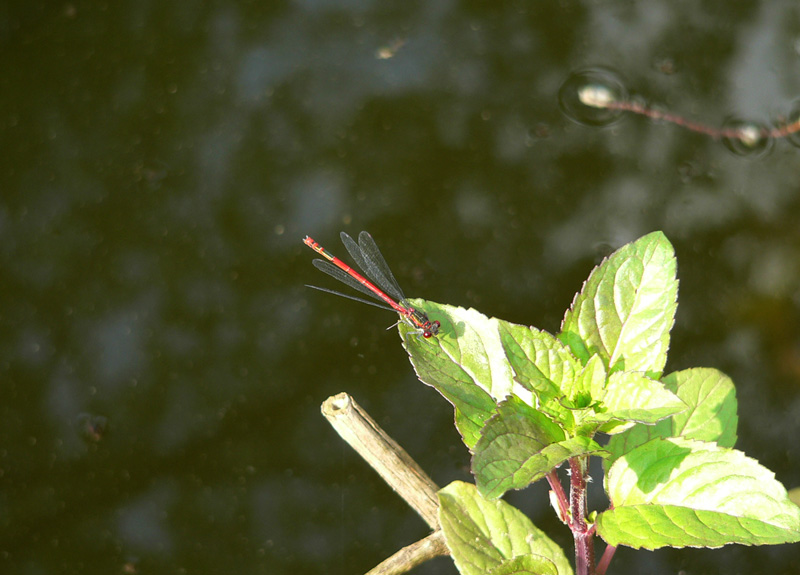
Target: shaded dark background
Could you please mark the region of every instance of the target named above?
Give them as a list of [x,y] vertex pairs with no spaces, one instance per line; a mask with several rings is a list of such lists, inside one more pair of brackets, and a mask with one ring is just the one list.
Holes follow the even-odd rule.
[[[440,485],[467,477],[468,456],[452,426],[452,408],[416,380],[395,332],[386,332],[393,315],[306,289],[305,283],[332,284],[311,266],[305,233],[343,257],[338,231],[371,230],[408,294],[555,331],[565,310],[595,262],[615,248],[652,230],[663,229],[676,247],[681,285],[668,371],[693,366],[719,367],[736,381],[740,402],[739,447],[773,470],[788,487],[800,485],[800,149],[782,140],[758,157],[739,157],[709,138],[631,115],[603,129],[574,123],[559,110],[558,89],[576,69],[603,67],[646,101],[717,126],[734,116],[764,122],[788,114],[800,95],[800,10],[796,2],[370,2],[359,0],[136,2],[9,2],[0,7],[0,555],[2,573],[360,573],[426,533],[426,526],[342,443],[318,412],[327,396],[347,390],[410,452]],[[720,550],[618,551],[612,573],[798,573],[800,547],[727,547]],[[571,546],[569,534],[549,509],[544,485],[507,497],[559,542]],[[418,573],[456,573],[448,558],[419,567]]]

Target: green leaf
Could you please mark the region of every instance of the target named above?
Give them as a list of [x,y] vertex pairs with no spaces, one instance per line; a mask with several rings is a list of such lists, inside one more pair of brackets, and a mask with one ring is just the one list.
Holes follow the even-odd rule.
[[553,562],[543,557],[536,555],[523,555],[503,562],[497,567],[489,572],[489,575],[558,575],[558,570]]
[[[633,426],[635,422],[647,423],[651,424],[677,412],[683,411],[686,407],[678,397],[666,389],[660,382],[653,380],[638,372],[615,372],[606,380],[604,388],[600,388],[602,381],[596,368],[592,380],[592,404],[587,408],[574,410],[576,435],[592,435],[599,430],[610,435],[621,433]],[[596,355],[587,364],[587,369],[598,364]]]
[[572,401],[576,407],[587,407],[605,396],[607,374],[602,360],[599,356],[595,355],[588,360],[576,379],[573,385],[566,383],[564,387],[566,394]]
[[659,378],[665,364],[669,340],[669,332],[673,324],[677,303],[676,262],[672,246],[662,232],[653,232],[619,249],[593,270],[565,316],[559,338],[572,349],[573,353],[584,363],[594,354],[600,355],[610,370],[643,371],[655,379]]
[[[532,328],[500,321],[499,330],[504,350],[514,372],[515,380],[523,387],[536,395],[540,409],[555,417],[569,427],[572,421],[572,415],[569,410],[563,408],[558,400],[564,396],[562,388],[566,382],[572,383],[582,368],[581,363],[572,354],[569,348],[549,333]],[[524,399],[521,393],[516,393]]]
[[535,526],[523,513],[501,500],[489,501],[481,497],[474,485],[455,481],[439,491],[439,517],[445,539],[457,568],[462,575],[483,575],[499,567],[509,560],[519,556],[540,556],[553,563],[559,575],[572,575],[570,564],[560,547]]
[[687,410],[672,417],[672,435],[705,441],[712,441],[723,447],[733,447],[737,439],[737,403],[734,384],[730,378],[720,371],[710,368],[695,368],[672,373],[662,379],[664,385],[675,393],[689,406]]
[[475,448],[472,463],[472,469],[479,490],[484,497],[495,498],[502,496],[508,489],[522,489],[541,478],[554,468],[573,456],[603,452],[602,448],[588,437],[567,438],[561,428],[544,414],[529,406],[517,398],[512,397],[500,404],[498,412],[487,423]]
[[602,463],[607,471],[616,459],[622,455],[629,452],[635,448],[657,437],[664,438],[672,437],[671,429],[672,427],[671,419],[667,418],[658,422],[654,425],[637,424],[632,427],[612,436],[606,446],[606,448],[611,455]]
[[659,422],[655,425],[637,425],[624,433],[613,436],[607,447],[612,454],[612,459],[606,462],[607,466],[618,456],[656,437],[679,437],[714,442],[723,447],[734,447],[737,437],[737,403],[734,385],[730,378],[718,370],[709,368],[693,368],[669,374],[662,379],[663,386],[674,393],[688,406],[686,410]]
[[598,398],[602,403],[604,410],[601,418],[644,423],[654,423],[666,417],[685,410],[687,406],[674,394],[665,388],[661,382],[648,378],[642,372],[614,372],[609,378],[604,396]]
[[617,459],[606,476],[606,489],[614,508],[598,515],[597,532],[609,544],[651,549],[667,546],[716,547],[732,543],[755,545],[800,542],[800,508],[790,501],[785,488],[775,480],[773,473],[739,451],[720,447],[714,443],[673,438],[652,440]]
[[479,438],[479,433],[485,421],[494,413],[497,403],[516,390],[531,396],[512,380],[511,368],[505,358],[498,331],[498,320],[488,318],[476,311],[417,300],[410,300],[416,307],[427,312],[431,320],[440,320],[441,327],[437,336],[425,339],[415,333],[413,328],[401,322],[399,328],[402,340],[418,376],[422,382],[433,387],[454,405],[456,424],[466,446],[472,449]]

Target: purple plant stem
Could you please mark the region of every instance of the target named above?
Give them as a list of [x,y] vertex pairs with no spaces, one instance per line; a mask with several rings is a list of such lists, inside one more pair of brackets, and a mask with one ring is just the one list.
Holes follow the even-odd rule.
[[569,514],[569,504],[561,482],[555,469],[552,469],[546,476],[551,488],[555,495],[559,506],[559,511],[560,519],[566,524],[571,527],[571,520]]
[[586,522],[586,471],[587,457],[574,457],[569,460],[570,466],[570,501],[571,527],[575,544],[576,564],[576,575],[595,575],[595,563],[593,539],[593,532]]
[[605,575],[606,571],[611,560],[616,550],[615,546],[608,545],[605,550],[597,566],[596,575]]
[[[719,129],[700,123],[691,121],[679,115],[647,107],[638,102],[628,101],[615,101],[604,104],[607,109],[625,111],[645,116],[654,120],[672,123],[692,131],[706,135],[716,140],[724,138],[731,139],[743,139],[743,135],[740,129]],[[785,137],[800,131],[800,118],[790,123],[771,128],[760,128],[758,132],[759,138],[771,138],[776,139]]]

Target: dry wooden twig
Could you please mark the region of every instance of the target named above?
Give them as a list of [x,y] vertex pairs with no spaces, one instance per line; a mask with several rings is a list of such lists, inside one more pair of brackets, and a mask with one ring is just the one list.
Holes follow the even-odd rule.
[[345,392],[328,398],[321,406],[322,413],[337,432],[426,522],[434,532],[425,538],[400,550],[370,571],[366,575],[399,575],[424,562],[437,556],[449,554],[438,522],[438,487],[413,459]]

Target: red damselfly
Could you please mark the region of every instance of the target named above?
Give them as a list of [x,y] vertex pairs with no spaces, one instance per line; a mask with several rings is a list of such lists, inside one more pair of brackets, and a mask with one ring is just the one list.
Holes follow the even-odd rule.
[[426,313],[416,309],[409,304],[375,242],[369,233],[362,231],[359,235],[357,244],[346,232],[341,232],[340,236],[347,250],[358,265],[370,279],[366,278],[338,258],[328,252],[309,236],[305,236],[304,243],[326,259],[316,259],[312,262],[318,269],[353,288],[385,304],[378,303],[316,286],[308,286],[318,290],[328,292],[371,305],[396,312],[417,329],[426,339],[436,335],[440,327],[440,321],[430,321]]

